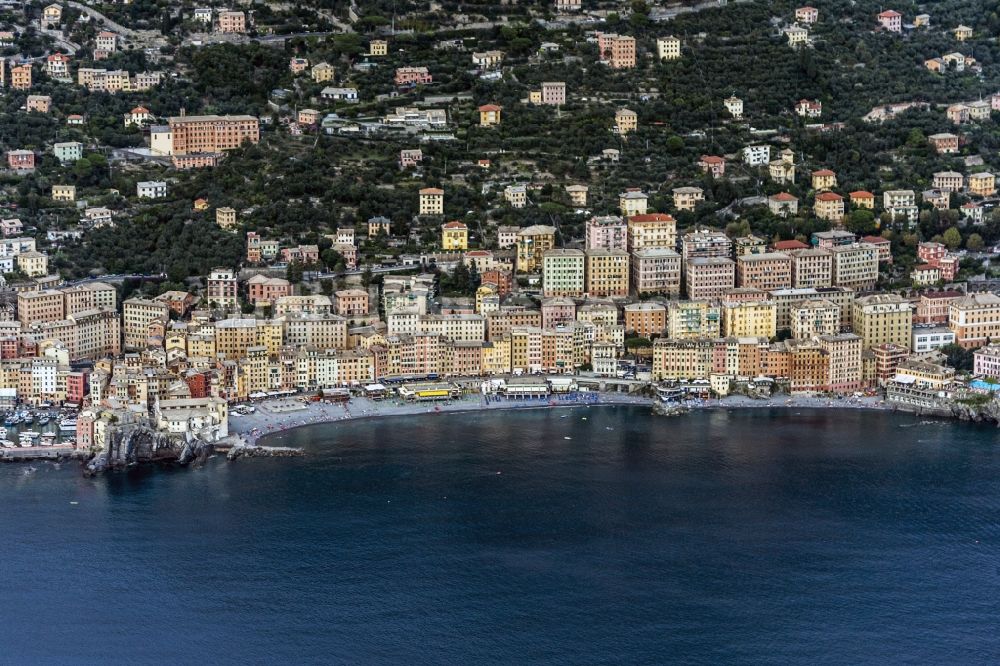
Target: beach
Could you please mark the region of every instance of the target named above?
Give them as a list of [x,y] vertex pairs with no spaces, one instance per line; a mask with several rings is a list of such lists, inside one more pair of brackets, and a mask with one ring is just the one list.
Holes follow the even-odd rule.
[[[324,423],[385,417],[442,414],[476,411],[555,408],[609,405],[654,405],[655,399],[646,396],[607,392],[593,393],[575,394],[575,399],[555,395],[540,399],[517,400],[494,396],[468,395],[458,399],[436,402],[408,402],[395,398],[373,400],[362,397],[352,398],[349,403],[303,402],[299,396],[255,402],[256,412],[245,415],[230,414],[230,440],[251,445],[261,443],[280,444],[281,434],[295,428]],[[685,401],[681,404],[693,410],[704,409],[791,408],[892,410],[881,397],[873,396],[832,398],[828,397],[778,395],[765,399],[734,395],[717,399]]]

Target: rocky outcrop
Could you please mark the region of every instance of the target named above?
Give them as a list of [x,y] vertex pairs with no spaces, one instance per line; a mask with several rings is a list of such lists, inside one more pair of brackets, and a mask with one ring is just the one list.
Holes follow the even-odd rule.
[[243,457],[292,457],[305,455],[302,449],[287,447],[272,447],[256,445],[242,444],[237,444],[231,448],[227,455],[228,460],[233,461]]
[[195,439],[188,441],[182,437],[159,432],[144,424],[125,424],[110,426],[107,437],[107,450],[97,454],[85,465],[85,474],[92,475],[108,470],[121,469],[132,465],[154,463],[170,463],[189,464],[193,462],[204,461],[213,451],[212,444]]
[[655,415],[668,416],[675,416],[685,414],[690,412],[690,408],[686,405],[678,403],[655,402],[652,408],[652,413]]
[[954,419],[978,423],[994,424],[1000,426],[1000,401],[995,399],[979,404],[950,400],[943,400],[936,406],[925,405],[921,406],[896,402],[890,403],[896,411],[910,413],[922,416],[931,416]]

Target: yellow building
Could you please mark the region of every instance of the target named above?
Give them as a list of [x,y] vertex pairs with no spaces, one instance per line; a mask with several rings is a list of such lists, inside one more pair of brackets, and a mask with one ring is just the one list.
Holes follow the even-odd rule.
[[814,202],[814,213],[818,218],[834,222],[840,222],[844,215],[844,201],[842,196],[833,192],[825,191],[816,195]]
[[812,172],[812,188],[817,191],[832,189],[837,186],[837,178],[834,171],[827,169],[823,169]]
[[386,56],[388,52],[388,42],[385,40],[373,40],[370,42],[369,53],[370,56]]
[[216,222],[219,227],[225,229],[229,229],[236,226],[236,213],[235,209],[228,207],[221,207],[216,210]]
[[76,186],[72,185],[53,185],[51,194],[53,201],[68,202],[76,201]]
[[968,175],[968,192],[975,196],[987,197],[993,195],[996,191],[994,174],[987,172],[982,172]]
[[334,80],[335,70],[333,66],[326,62],[322,62],[313,66],[311,70],[311,76],[315,83],[329,82]]
[[23,273],[29,277],[36,277],[48,275],[48,255],[35,251],[19,253],[16,258],[17,267]]
[[439,188],[424,188],[419,191],[419,215],[444,215],[443,202],[444,190]]
[[542,268],[544,254],[555,247],[555,227],[544,225],[533,225],[520,230],[517,235],[516,246],[517,252],[516,271],[529,273],[538,271]]
[[442,248],[447,251],[464,250],[468,250],[468,229],[467,225],[459,221],[451,221],[441,226]]
[[858,298],[853,303],[852,320],[854,333],[861,337],[864,350],[881,344],[893,344],[910,349],[911,343],[912,323],[911,304],[901,296],[894,294],[877,294]]
[[630,188],[619,194],[619,208],[622,215],[626,217],[630,217],[636,215],[644,215],[647,211],[648,195],[637,188]]
[[625,135],[633,131],[637,130],[638,124],[638,117],[636,112],[626,108],[616,110],[615,121],[615,128],[620,135]]
[[770,339],[776,335],[776,307],[774,303],[769,301],[747,301],[743,302],[725,302],[722,307],[723,321],[723,337],[762,337]]
[[499,125],[501,121],[501,107],[495,104],[486,104],[478,107],[480,122],[480,126],[487,127]]
[[607,297],[624,297],[628,295],[629,283],[629,254],[623,250],[592,249],[586,251],[585,275],[586,291],[590,296]]

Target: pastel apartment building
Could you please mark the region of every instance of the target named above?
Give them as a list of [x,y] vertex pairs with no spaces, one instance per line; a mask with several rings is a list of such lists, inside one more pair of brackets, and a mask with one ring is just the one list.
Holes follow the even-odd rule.
[[566,104],[566,86],[565,82],[542,82],[540,88],[540,103],[544,105],[562,106]]
[[504,199],[511,207],[520,209],[525,207],[528,203],[527,196],[527,187],[521,183],[517,185],[509,185],[504,188]]
[[501,121],[501,113],[502,109],[499,105],[493,104],[487,104],[478,107],[479,117],[479,123],[481,127],[489,127],[499,125]]
[[812,24],[817,22],[819,13],[816,8],[809,6],[806,6],[795,9],[795,21],[804,24]]
[[721,178],[725,173],[726,162],[724,157],[712,155],[702,155],[699,160],[698,165],[704,173],[710,174],[714,178]]
[[877,21],[880,28],[886,31],[897,33],[902,33],[902,15],[894,10],[890,9],[880,12],[877,16]]
[[686,260],[685,267],[686,293],[689,300],[701,300],[720,299],[729,290],[735,288],[735,262],[727,257],[694,257]]
[[619,209],[622,215],[629,217],[639,215],[646,214],[648,202],[648,195],[637,188],[630,188],[619,194]]
[[911,303],[897,294],[877,294],[856,298],[852,310],[852,326],[855,334],[861,336],[864,349],[886,344],[893,344],[908,348],[911,343],[912,322]]
[[427,67],[402,67],[396,69],[394,79],[395,86],[403,86],[424,85],[432,83],[433,77],[429,72]]
[[661,294],[675,297],[680,294],[682,279],[682,263],[680,254],[671,248],[663,247],[650,247],[633,251],[631,255],[631,268],[632,290],[638,294]]
[[441,240],[442,248],[446,251],[468,250],[468,229],[467,225],[459,221],[452,221],[441,225]]
[[629,109],[622,108],[616,111],[615,120],[615,129],[618,134],[625,135],[638,129],[638,117],[637,113]]
[[580,297],[586,292],[585,274],[586,270],[586,256],[583,250],[558,248],[545,251],[542,261],[542,276],[543,296],[548,297]]
[[704,192],[701,188],[690,186],[686,186],[672,189],[673,202],[675,209],[679,211],[686,210],[694,210],[698,204],[704,200]]
[[7,152],[7,163],[9,168],[15,171],[20,171],[33,170],[35,167],[35,155],[33,151],[25,150],[12,150]]
[[609,216],[594,216],[588,219],[585,226],[585,249],[605,249],[628,250],[628,227],[626,221],[620,216],[607,215]]
[[256,306],[268,306],[279,298],[292,295],[293,288],[290,282],[282,278],[270,277],[263,275],[257,275],[247,280],[247,290],[248,300]]
[[379,57],[386,56],[388,53],[388,44],[387,40],[378,39],[370,40],[368,56]]
[[51,97],[47,95],[29,95],[27,97],[25,107],[27,112],[34,112],[46,114],[51,110]]
[[237,223],[237,217],[236,210],[230,207],[218,207],[216,211],[215,221],[218,226],[223,229],[231,229],[235,227]]
[[827,169],[821,169],[812,172],[811,179],[813,189],[819,191],[832,189],[837,186],[837,178],[834,171]]
[[335,75],[335,68],[327,62],[323,61],[313,66],[310,72],[312,80],[317,83],[333,82]]
[[62,142],[53,144],[53,155],[63,164],[75,162],[83,158],[83,144],[79,142]]
[[228,11],[220,11],[217,16],[216,27],[216,31],[222,33],[245,34],[247,30],[246,14],[242,11]]
[[15,90],[29,90],[32,86],[32,64],[30,62],[19,65],[11,66],[10,71],[10,87]]
[[775,289],[787,288],[792,286],[792,260],[789,255],[781,253],[744,254],[737,258],[737,284],[741,287],[753,287],[767,291]]
[[676,221],[670,214],[654,213],[648,213],[643,215],[636,215],[627,218],[627,250],[634,253],[641,250],[662,248],[675,249],[677,245],[677,238]]
[[256,145],[260,139],[259,118],[247,115],[221,116],[216,115],[190,116],[170,117],[166,127],[152,128],[150,136],[150,147],[152,152],[161,155],[186,155],[194,153],[217,153],[238,148],[246,141]]
[[875,246],[864,243],[851,244],[830,248],[833,258],[833,285],[839,287],[847,287],[860,291],[870,290],[874,288],[878,278],[878,267],[879,263],[878,250]]
[[555,247],[555,227],[544,225],[533,225],[522,229],[517,233],[516,248],[516,267],[519,272],[532,273],[538,271],[542,266],[544,254]]
[[601,61],[614,69],[634,68],[636,64],[636,41],[634,37],[607,33],[597,33],[598,47]]
[[662,336],[666,330],[667,314],[667,309],[663,304],[654,302],[643,302],[639,303],[631,303],[624,306],[623,311],[623,322],[626,331],[642,337],[649,338]]
[[674,36],[665,36],[657,39],[656,43],[657,47],[657,55],[660,60],[672,60],[681,58],[681,40]]
[[585,251],[585,269],[586,291],[590,296],[599,297],[624,297],[628,295],[630,274],[629,267],[629,254],[623,250],[615,250],[595,249]]
[[840,222],[844,216],[845,212],[844,205],[844,200],[842,196],[833,192],[826,191],[816,194],[814,201],[814,213],[818,218],[834,222]]
[[588,186],[584,185],[572,184],[574,185],[567,185],[564,189],[569,197],[570,203],[573,207],[582,208],[587,206],[587,199],[589,190]]
[[799,201],[797,197],[787,192],[781,192],[768,197],[768,207],[772,214],[782,217],[793,216],[797,214]]
[[982,197],[989,197],[996,193],[996,180],[994,174],[987,172],[979,172],[968,176],[967,190],[970,195]]
[[984,292],[970,294],[952,301],[949,306],[948,326],[956,334],[956,343],[967,349],[979,348],[1000,338],[1000,297],[992,293]]
[[833,283],[833,255],[828,249],[818,248],[791,249],[788,253],[791,259],[791,287],[796,288],[830,287]]
[[70,76],[69,67],[71,60],[70,56],[60,53],[55,53],[50,55],[46,59],[46,72],[52,78],[60,80],[71,80]]
[[724,106],[733,118],[738,120],[742,119],[744,111],[744,105],[743,100],[735,96],[731,96],[723,101]]
[[439,188],[422,188],[418,194],[418,207],[419,215],[444,215],[443,201],[444,195],[444,190]]

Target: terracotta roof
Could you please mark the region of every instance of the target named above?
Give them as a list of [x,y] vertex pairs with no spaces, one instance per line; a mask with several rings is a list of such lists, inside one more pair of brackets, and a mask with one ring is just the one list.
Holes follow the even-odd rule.
[[867,191],[860,190],[856,191],[850,193],[851,199],[874,198],[874,194]]
[[836,174],[833,171],[828,169],[821,169],[813,172],[812,173],[813,176],[832,176]]
[[785,240],[774,243],[773,247],[777,250],[809,249],[809,245],[798,240],[792,239],[794,240]]
[[839,201],[843,199],[842,195],[832,192],[823,192],[814,197],[819,201]]
[[459,221],[453,221],[443,224],[441,228],[450,229],[467,229],[467,225]]
[[418,191],[421,194],[442,194],[444,193],[443,189],[437,188],[424,188]]
[[707,163],[721,163],[725,161],[722,157],[711,155],[701,155],[701,161]]
[[794,196],[787,192],[782,192],[769,197],[773,200],[778,201],[798,201],[797,197]]
[[494,104],[484,104],[486,105],[479,106],[478,109],[480,112],[499,111],[503,108],[499,106]]
[[874,244],[881,244],[890,243],[889,239],[879,236],[866,236],[861,239],[863,243],[864,242]]
[[628,218],[629,221],[638,222],[668,221],[673,221],[674,218],[670,214],[653,213],[651,214],[641,214],[632,216]]

